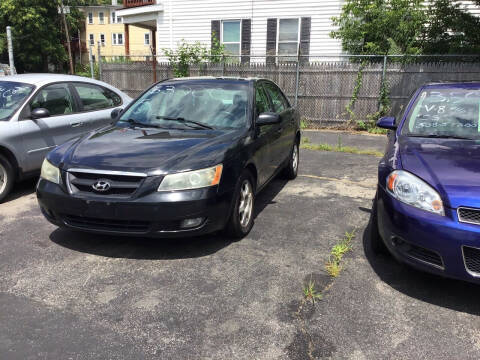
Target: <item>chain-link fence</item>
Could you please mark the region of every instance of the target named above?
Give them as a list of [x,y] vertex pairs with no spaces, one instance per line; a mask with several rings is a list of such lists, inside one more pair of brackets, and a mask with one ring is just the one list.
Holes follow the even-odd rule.
[[[243,77],[255,77],[271,79],[282,88],[292,103],[298,107],[306,126],[313,128],[328,127],[364,127],[372,123],[382,113],[398,114],[414,90],[424,83],[435,81],[463,81],[480,80],[480,56],[357,56],[349,55],[327,56],[310,56],[306,58],[282,58],[270,55],[235,58],[215,58],[185,67],[187,76]],[[176,77],[178,66],[173,66],[164,57],[157,57],[155,62],[151,56],[142,57],[137,55],[128,57],[101,57],[100,68],[101,79],[135,97],[154,82]]]

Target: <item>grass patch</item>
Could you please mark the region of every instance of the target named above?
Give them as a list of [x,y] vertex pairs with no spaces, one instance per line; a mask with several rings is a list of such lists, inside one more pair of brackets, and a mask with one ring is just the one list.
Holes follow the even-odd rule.
[[304,294],[306,300],[311,300],[314,304],[316,300],[321,300],[322,298],[322,294],[315,289],[315,282],[311,280],[310,280],[308,284],[305,285],[303,290]]
[[364,155],[371,155],[381,157],[384,155],[382,152],[376,150],[370,149],[360,149],[355,147],[347,146],[343,146],[340,141],[337,145],[333,146],[329,144],[323,144],[325,143],[317,144],[312,144],[308,138],[304,137],[301,142],[301,148],[304,149],[322,151],[326,151],[348,153]]
[[372,127],[374,128],[369,128],[367,131],[372,134],[387,134],[389,130],[377,127]]
[[345,235],[340,242],[333,246],[331,250],[329,259],[326,264],[325,267],[326,270],[331,277],[336,277],[339,275],[343,268],[342,264],[342,260],[344,256],[347,252],[351,251],[351,243],[355,235],[355,229],[350,232],[346,232]]

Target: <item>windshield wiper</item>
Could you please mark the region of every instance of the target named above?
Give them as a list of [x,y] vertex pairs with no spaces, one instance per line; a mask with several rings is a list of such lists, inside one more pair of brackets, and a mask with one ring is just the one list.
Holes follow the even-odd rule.
[[187,124],[185,125],[192,124],[193,124],[205,129],[208,129],[213,130],[214,128],[206,124],[199,122],[191,120],[188,120],[184,118],[180,117],[176,117],[160,116],[155,117],[158,119],[176,121],[181,122]]
[[136,127],[153,128],[161,128],[160,126],[152,124],[148,124],[140,122],[139,122],[133,119],[130,119],[126,120],[122,120],[120,121],[127,122],[131,125],[129,126]]
[[472,138],[458,136],[454,135],[449,135],[429,134],[423,134],[425,135],[419,134],[410,134],[409,137],[413,137],[430,138],[452,139],[471,140],[476,140]]

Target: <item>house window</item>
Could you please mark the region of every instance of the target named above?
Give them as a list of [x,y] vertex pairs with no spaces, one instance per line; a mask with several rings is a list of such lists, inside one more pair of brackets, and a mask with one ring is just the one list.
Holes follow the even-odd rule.
[[112,44],[115,45],[123,45],[123,33],[113,33],[112,36]]
[[[279,19],[278,22],[277,51],[277,55],[281,56],[283,55],[298,56],[299,38],[300,33],[299,28],[300,22],[298,18],[293,19]],[[283,57],[279,59],[290,61],[288,60],[296,60],[291,57]]]
[[105,23],[104,20],[104,14],[103,12],[99,12],[98,17],[99,15],[99,24],[103,24]]
[[91,46],[94,46],[95,44],[94,34],[89,34],[89,42]]
[[102,46],[105,46],[106,43],[105,38],[105,34],[100,34],[100,41]]
[[224,46],[226,53],[230,55],[240,55],[241,51],[240,52],[241,36],[241,23],[240,19],[235,21],[222,21],[221,38],[221,42]]
[[90,12],[88,14],[88,24],[93,24],[93,14],[94,13]]
[[116,23],[116,15],[115,11],[112,11],[111,14],[111,22],[112,24]]
[[150,33],[145,33],[144,36],[144,44],[146,45],[150,45]]

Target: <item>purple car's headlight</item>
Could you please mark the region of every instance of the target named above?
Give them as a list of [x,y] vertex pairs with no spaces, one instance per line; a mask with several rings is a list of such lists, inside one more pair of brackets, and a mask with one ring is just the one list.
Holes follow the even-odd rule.
[[390,194],[400,201],[423,210],[431,212],[443,216],[445,215],[443,203],[439,194],[428,184],[416,176],[408,172],[401,170],[395,170],[387,178],[386,186]]

